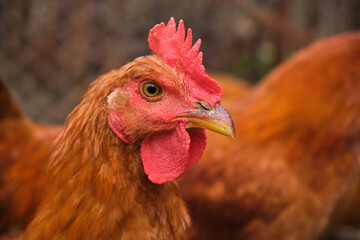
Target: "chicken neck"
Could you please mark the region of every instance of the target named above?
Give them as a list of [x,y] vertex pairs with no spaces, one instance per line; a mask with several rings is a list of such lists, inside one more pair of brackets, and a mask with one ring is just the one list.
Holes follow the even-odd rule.
[[[60,238],[77,239],[184,239],[186,235],[186,230],[190,222],[185,205],[179,195],[178,185],[172,182],[159,185],[150,182],[144,172],[140,155],[140,141],[129,144],[125,144],[112,132],[107,123],[108,110],[102,86],[93,86],[84,97],[82,103],[76,107],[67,120],[65,129],[56,142],[49,169],[50,180],[47,185],[43,200],[34,219],[28,227],[25,234],[25,239],[56,239]],[[97,88],[96,93],[90,91]],[[98,80],[94,85],[99,84]]]

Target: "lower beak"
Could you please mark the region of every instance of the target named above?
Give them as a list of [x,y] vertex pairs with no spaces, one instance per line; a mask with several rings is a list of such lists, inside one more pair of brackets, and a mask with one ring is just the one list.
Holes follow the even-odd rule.
[[181,118],[187,120],[186,128],[202,128],[210,130],[230,137],[235,138],[235,130],[233,122],[230,116],[224,108],[218,103],[217,103],[214,108],[210,109],[205,108],[201,107],[198,111],[185,113],[178,116],[173,120]]

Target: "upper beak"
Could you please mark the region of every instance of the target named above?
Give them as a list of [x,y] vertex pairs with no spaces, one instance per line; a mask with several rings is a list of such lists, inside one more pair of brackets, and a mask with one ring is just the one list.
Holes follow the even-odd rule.
[[194,112],[190,112],[182,114],[178,116],[174,119],[172,121],[176,119],[182,118],[187,120],[186,128],[202,128],[210,130],[230,137],[235,138],[235,128],[232,120],[230,116],[224,108],[218,103],[212,108],[205,102],[198,102],[198,110]]

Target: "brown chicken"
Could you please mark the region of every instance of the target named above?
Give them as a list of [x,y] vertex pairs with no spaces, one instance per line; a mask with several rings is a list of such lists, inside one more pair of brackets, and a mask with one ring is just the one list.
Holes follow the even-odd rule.
[[0,111],[0,177],[0,233],[10,229],[23,228],[26,226],[39,203],[42,195],[45,181],[46,181],[43,167],[49,156],[52,142],[59,134],[63,127],[49,126],[41,126],[34,123],[23,114],[11,98],[5,86],[0,81],[0,100],[1,104]]
[[323,232],[336,205],[354,180],[359,170],[360,148],[360,33],[350,33],[319,41],[303,50],[270,73],[263,81],[240,100],[223,98],[222,104],[229,110],[233,118],[237,132],[236,140],[228,139],[208,134],[208,147],[204,154],[203,159],[180,180],[180,188],[183,196],[190,208],[194,226],[192,234],[195,239],[210,239],[281,240],[306,240],[315,239]]
[[[30,122],[14,109],[11,113],[17,113],[12,120],[5,116],[1,121],[9,136],[3,136],[0,146],[16,145],[14,141],[24,141],[22,149],[14,146],[14,154],[10,154],[7,158],[1,156],[2,170],[1,193],[5,192],[6,196],[1,196],[1,207],[7,217],[2,217],[3,226],[18,223],[24,226],[31,216],[41,195],[42,200],[33,219],[26,229],[24,239],[185,239],[190,220],[184,203],[180,196],[177,184],[171,181],[182,175],[199,160],[206,145],[205,128],[234,137],[233,124],[229,115],[219,104],[222,94],[220,85],[206,74],[202,62],[202,53],[199,54],[200,40],[192,47],[192,36],[190,28],[185,41],[185,26],[181,20],[177,31],[174,19],[171,19],[167,26],[163,23],[155,26],[149,33],[149,45],[155,55],[140,57],[118,69],[103,75],[94,82],[83,97],[81,103],[74,109],[66,120],[65,127],[58,137],[60,129],[38,126]],[[17,206],[21,197],[27,201],[26,206]],[[48,146],[57,135],[58,136],[50,152]]]

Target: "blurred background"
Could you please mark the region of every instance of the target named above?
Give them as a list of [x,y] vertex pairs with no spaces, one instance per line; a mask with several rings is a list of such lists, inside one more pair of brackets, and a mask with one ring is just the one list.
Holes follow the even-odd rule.
[[79,0],[75,1],[65,0],[0,0],[0,75],[7,84],[23,108],[34,120],[44,123],[62,123],[68,114],[78,102],[90,83],[100,75],[110,70],[121,66],[139,56],[150,54],[147,42],[148,32],[155,24],[168,21],[171,16],[178,20],[183,19],[187,28],[192,27],[195,39],[201,38],[203,42],[201,49],[204,53],[204,64],[207,70],[229,73],[255,83],[275,66],[285,60],[295,51],[319,38],[360,28],[360,0],[354,0],[223,0],[184,0],[180,1],[162,0]]

